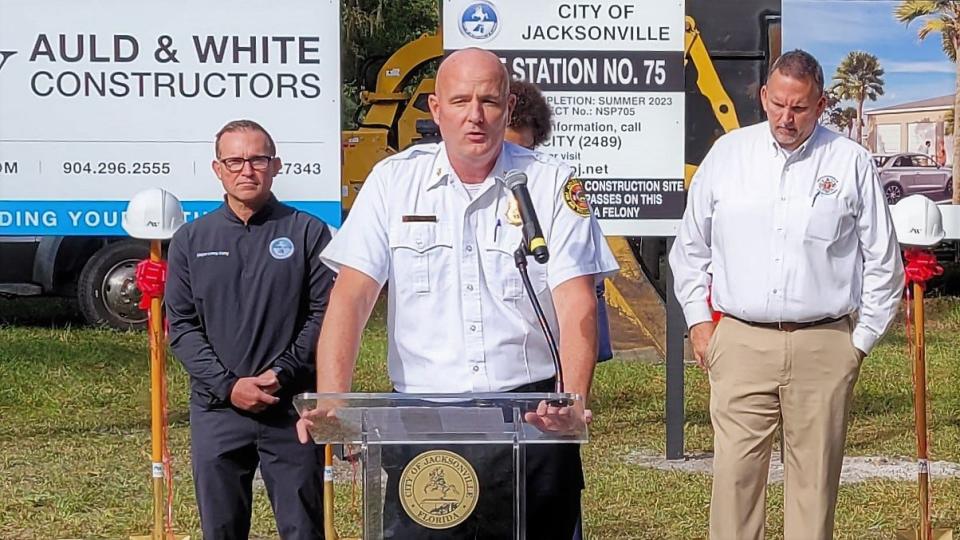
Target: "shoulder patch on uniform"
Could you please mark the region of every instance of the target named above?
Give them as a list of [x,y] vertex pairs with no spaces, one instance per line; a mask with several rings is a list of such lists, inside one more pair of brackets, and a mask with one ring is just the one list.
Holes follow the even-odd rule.
[[579,179],[572,177],[566,181],[563,191],[563,196],[566,206],[582,217],[589,217],[591,212],[584,188]]

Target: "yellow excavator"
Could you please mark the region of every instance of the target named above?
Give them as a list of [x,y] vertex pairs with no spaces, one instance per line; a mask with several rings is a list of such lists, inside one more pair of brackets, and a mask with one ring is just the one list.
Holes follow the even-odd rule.
[[[687,0],[687,15],[685,23],[685,46],[687,133],[685,178],[687,186],[710,145],[722,134],[762,118],[757,96],[768,66],[780,53],[780,0]],[[433,134],[423,127],[431,125],[427,99],[434,90],[434,79],[425,69],[438,61],[444,54],[440,32],[420,37],[404,45],[384,62],[371,89],[361,90],[357,129],[342,132],[342,206],[348,212],[373,164]],[[621,266],[620,274],[608,281],[606,291],[614,349],[620,358],[632,356],[654,360],[665,358],[666,320],[664,312],[666,243],[662,238],[608,237],[608,241]],[[710,21],[702,28],[697,21]]]

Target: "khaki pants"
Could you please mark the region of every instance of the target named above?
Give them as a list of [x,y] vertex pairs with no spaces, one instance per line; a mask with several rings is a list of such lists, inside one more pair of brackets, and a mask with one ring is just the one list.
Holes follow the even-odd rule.
[[710,409],[715,435],[714,477],[710,514],[710,537],[714,540],[764,539],[765,495],[773,438],[781,417],[783,421],[785,483],[784,494],[784,540],[812,540],[832,538],[835,508],[852,392],[859,373],[860,358],[851,341],[852,322],[849,317],[839,321],[789,332],[757,327],[726,317],[721,320],[706,353],[711,388]]

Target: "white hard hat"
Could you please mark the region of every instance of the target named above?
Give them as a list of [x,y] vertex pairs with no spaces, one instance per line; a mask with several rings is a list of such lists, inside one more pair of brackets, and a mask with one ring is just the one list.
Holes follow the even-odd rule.
[[890,208],[899,244],[928,247],[938,244],[945,237],[942,221],[942,215],[937,205],[930,199],[923,195],[912,195],[901,200]]
[[133,238],[152,240],[163,240],[170,239],[176,231],[184,222],[184,215],[180,201],[172,194],[160,188],[149,188],[136,194],[132,197],[122,218],[122,227]]

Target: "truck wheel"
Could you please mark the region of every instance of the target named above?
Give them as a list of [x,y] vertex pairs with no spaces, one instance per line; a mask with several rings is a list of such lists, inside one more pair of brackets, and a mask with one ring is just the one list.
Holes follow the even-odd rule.
[[89,324],[126,330],[145,328],[147,313],[138,307],[141,295],[135,284],[136,265],[142,260],[149,257],[149,244],[131,239],[109,244],[95,253],[84,266],[79,277],[77,294],[79,307],[84,318]]

